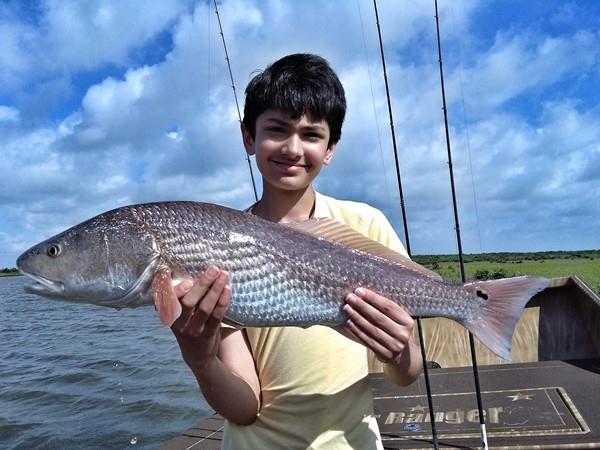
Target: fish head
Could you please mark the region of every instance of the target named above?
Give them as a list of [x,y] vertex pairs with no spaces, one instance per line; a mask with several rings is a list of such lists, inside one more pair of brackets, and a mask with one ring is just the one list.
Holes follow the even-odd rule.
[[139,306],[152,303],[149,287],[160,256],[153,236],[137,223],[113,213],[105,213],[62,232],[28,249],[17,260],[17,266],[21,273],[29,278],[31,283],[25,287],[25,291],[50,298],[60,300],[94,304],[118,308]]

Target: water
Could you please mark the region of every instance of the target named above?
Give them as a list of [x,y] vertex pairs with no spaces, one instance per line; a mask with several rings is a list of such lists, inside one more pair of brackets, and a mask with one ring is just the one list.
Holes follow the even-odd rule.
[[118,311],[107,308],[51,301],[23,292],[24,277],[0,277],[0,449],[154,449],[212,413],[201,395],[191,372],[182,360],[174,336],[160,324],[152,307]]

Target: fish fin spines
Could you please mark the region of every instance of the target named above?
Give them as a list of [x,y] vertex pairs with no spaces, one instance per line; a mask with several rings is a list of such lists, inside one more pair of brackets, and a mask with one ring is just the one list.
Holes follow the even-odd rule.
[[469,283],[463,285],[466,289],[484,300],[483,305],[476,316],[470,320],[460,322],[487,347],[503,359],[511,361],[511,344],[513,332],[527,302],[536,294],[549,286],[550,281],[542,277],[521,276],[517,277]]
[[443,281],[442,277],[438,274],[418,264],[406,256],[394,251],[375,241],[368,238],[347,225],[330,218],[312,218],[305,221],[286,223],[284,225],[301,232],[320,237],[328,240],[369,254],[386,260],[418,274],[427,277],[436,281]]

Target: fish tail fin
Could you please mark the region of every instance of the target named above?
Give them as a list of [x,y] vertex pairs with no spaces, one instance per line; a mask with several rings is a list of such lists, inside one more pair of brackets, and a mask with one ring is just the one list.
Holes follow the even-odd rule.
[[549,286],[549,280],[542,277],[521,276],[517,277],[486,281],[467,283],[463,287],[486,301],[474,319],[462,321],[462,324],[486,346],[500,357],[506,360],[511,360],[511,343],[513,332],[527,302],[537,293]]

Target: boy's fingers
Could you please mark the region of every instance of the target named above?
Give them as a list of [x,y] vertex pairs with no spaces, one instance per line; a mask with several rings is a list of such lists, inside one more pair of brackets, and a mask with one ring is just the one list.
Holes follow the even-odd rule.
[[177,334],[175,335],[183,334],[187,328],[191,318],[191,310],[186,308],[182,308],[182,312],[178,319],[172,324],[171,329]]
[[232,289],[231,287],[228,283],[224,288],[222,293],[219,299],[217,306],[219,309],[219,313],[221,316],[221,318],[224,317],[226,311],[231,299],[232,293]]
[[373,351],[382,362],[387,362],[391,360],[394,356],[391,351],[386,348],[382,345],[376,340],[366,333],[351,319],[346,322],[346,325],[350,331],[362,341],[364,345],[365,345]]
[[356,334],[356,329],[360,330],[362,334],[359,337],[364,340],[366,344],[382,357],[386,360],[401,353],[405,347],[405,342],[408,342],[410,337],[409,333],[405,327],[397,324],[389,331],[381,328],[377,325],[372,323],[359,312],[354,309],[349,305],[344,305],[344,311],[349,318],[354,327],[350,329]]
[[372,314],[377,310],[394,322],[404,325],[409,325],[413,323],[413,318],[399,305],[393,301],[371,290],[362,288],[355,289],[354,295],[364,301],[363,303],[369,304],[374,309],[367,308]]
[[344,310],[345,313],[355,326],[362,330],[366,334],[376,341],[383,343],[390,341],[392,339],[386,331],[382,327],[375,325],[365,318],[361,312],[356,310],[353,306],[345,305]]
[[203,272],[186,294],[181,299],[182,305],[186,308],[194,308],[206,294],[210,287],[219,275],[220,271],[215,266],[210,266],[207,270]]
[[[179,332],[184,332],[194,336],[198,336],[204,333],[208,321],[211,320],[225,287],[229,280],[229,275],[215,268],[216,278],[212,281],[210,281],[215,275],[210,269],[205,271],[180,301],[183,306],[183,312],[180,318],[174,325],[175,330]],[[228,303],[230,297],[226,297]],[[222,319],[220,317],[218,324]]]
[[186,278],[177,284],[178,285],[173,286],[173,290],[175,295],[177,298],[181,298],[187,294],[194,284],[194,280],[190,278]]
[[[400,306],[394,302],[376,293],[361,288],[356,290],[355,293],[348,294],[345,300],[348,305],[375,326],[389,334],[398,338],[402,338],[406,328],[411,332],[414,325],[414,319]],[[356,293],[361,294],[360,298]]]
[[202,333],[204,330],[207,324],[213,317],[220,298],[227,284],[229,279],[227,274],[223,272],[217,278],[197,305],[195,310],[190,310],[190,318],[189,322],[186,326],[195,333]]
[[210,334],[219,332],[221,325],[223,319],[231,298],[231,287],[227,285],[223,289],[215,307],[211,315],[206,322],[205,331]]
[[[378,331],[371,332],[385,333],[394,335],[400,325],[381,311],[365,301],[362,300],[354,294],[350,294],[345,299],[346,305],[344,306],[344,310],[347,314],[351,311],[355,316],[350,317],[358,324],[363,323],[367,324],[367,322]],[[357,321],[360,316],[360,323]]]
[[225,272],[221,272],[214,281],[199,303],[197,305],[195,310],[195,314],[205,314],[206,316],[211,315],[219,299],[223,290],[229,281],[229,275]]
[[231,289],[229,286],[215,287],[216,284],[221,282],[220,277],[199,304],[197,310],[190,315],[189,322],[185,325],[193,334],[197,336],[201,334],[207,337],[212,336],[219,331],[221,323],[228,305],[231,293]]

